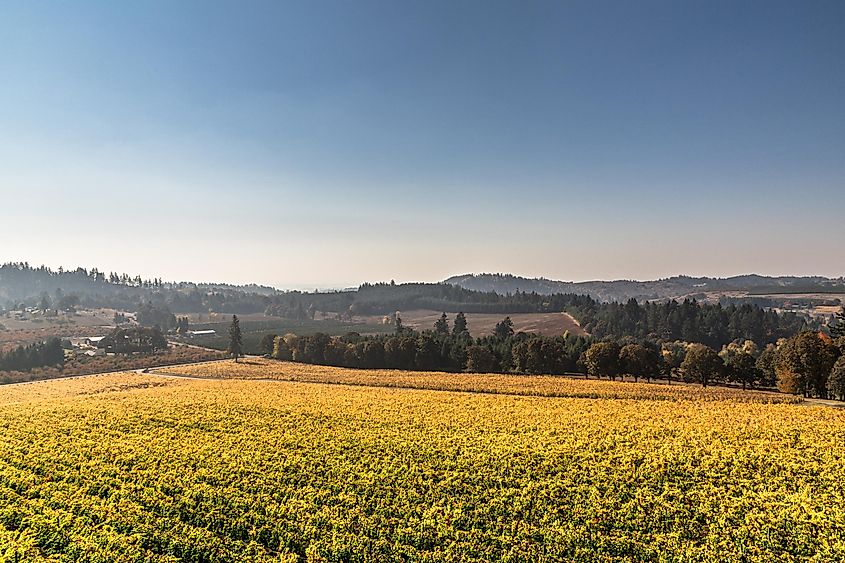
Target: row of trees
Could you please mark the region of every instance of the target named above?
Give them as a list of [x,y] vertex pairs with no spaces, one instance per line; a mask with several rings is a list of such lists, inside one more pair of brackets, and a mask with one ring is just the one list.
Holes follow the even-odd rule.
[[355,332],[335,338],[321,332],[310,336],[298,336],[291,334],[281,336],[269,335],[261,341],[265,352],[278,359],[345,367],[432,370],[446,371],[542,373],[561,374],[577,370],[579,358],[589,344],[585,338],[576,336],[546,337],[522,333],[514,334],[512,322],[508,317],[498,324],[491,335],[479,338],[471,338],[465,315],[461,313],[457,314],[451,327],[445,312],[431,330],[417,332],[401,325],[401,317],[397,319],[395,335],[363,336]]
[[60,338],[51,338],[46,341],[18,347],[0,355],[0,371],[29,371],[35,367],[62,365],[64,361],[64,353]]
[[[735,340],[718,350],[698,342],[640,340],[632,339],[597,341],[575,336],[547,337],[515,332],[509,316],[500,322],[489,336],[474,338],[470,337],[465,314],[457,314],[451,327],[445,312],[431,330],[417,332],[403,326],[400,316],[396,320],[396,333],[388,336],[362,336],[354,332],[338,338],[320,332],[312,336],[268,335],[261,341],[264,352],[278,359],[346,367],[538,374],[582,373],[594,377],[646,379],[666,378],[671,384],[672,377],[705,385],[733,383],[748,387],[778,387],[781,391],[809,396],[845,398],[845,337],[834,340],[819,331],[805,331],[761,348],[752,340]],[[835,327],[834,332],[845,332],[844,322]]]
[[650,343],[630,343],[623,345],[610,341],[592,343],[584,355],[583,364],[589,376],[613,378],[629,374],[635,378],[677,377],[704,385],[727,383],[741,384],[743,388],[752,387],[776,387],[782,392],[813,397],[845,399],[845,336],[834,339],[823,333],[815,331],[803,331],[787,339],[782,339],[761,349],[751,340],[733,342],[723,347],[719,352],[701,343],[669,342],[658,345]]
[[691,299],[641,303],[632,298],[624,303],[603,303],[584,295],[566,294],[541,295],[534,293],[518,293],[503,295],[474,291],[443,284],[364,284],[356,291],[323,294],[291,293],[275,296],[267,310],[268,314],[299,319],[313,318],[315,311],[332,312],[346,319],[356,315],[390,314],[398,310],[425,309],[494,313],[531,313],[566,312],[574,316],[585,330],[597,338],[617,340],[627,338],[641,340],[698,342],[717,349],[735,340],[752,340],[761,347],[790,336],[801,330],[809,327],[807,319],[794,313],[779,313],[749,303],[739,304],[704,303]]
[[740,383],[743,388],[759,386],[772,387],[775,382],[769,350],[764,354],[757,354],[758,347],[751,340],[740,343],[730,343],[719,352],[703,344],[678,341],[662,343],[647,341],[642,343],[630,342],[620,344],[614,341],[593,342],[584,355],[583,363],[587,376],[615,378],[629,376],[636,381],[640,378],[647,380],[665,378],[671,383],[673,377],[688,382],[700,383],[705,386],[718,383]]

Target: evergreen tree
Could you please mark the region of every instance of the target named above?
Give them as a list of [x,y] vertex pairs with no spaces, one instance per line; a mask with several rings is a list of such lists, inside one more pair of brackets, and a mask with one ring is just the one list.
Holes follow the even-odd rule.
[[508,315],[504,320],[496,324],[494,331],[494,336],[502,340],[506,339],[510,337],[514,334],[513,323]]
[[242,333],[239,324],[239,320],[237,316],[233,315],[231,324],[229,330],[229,342],[228,351],[234,358],[235,362],[237,362],[239,357],[243,355]]
[[835,323],[829,325],[830,332],[832,337],[835,338],[845,336],[845,307],[842,307],[840,311],[836,313]]
[[448,320],[446,313],[444,312],[439,319],[435,322],[434,327],[435,332],[442,335],[448,335],[449,331],[449,327]]
[[468,327],[466,318],[463,312],[460,312],[456,315],[452,329],[452,335],[456,337],[467,336],[469,335]]

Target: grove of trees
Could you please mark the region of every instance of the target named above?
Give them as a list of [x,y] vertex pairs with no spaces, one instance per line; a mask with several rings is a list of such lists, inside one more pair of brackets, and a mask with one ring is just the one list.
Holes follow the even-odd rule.
[[168,348],[167,340],[157,326],[152,328],[136,326],[129,328],[117,328],[99,342],[98,347],[103,348],[110,353],[128,354],[135,353],[146,353],[164,350]]
[[45,366],[61,366],[64,362],[64,352],[59,338],[50,338],[46,341],[17,347],[4,353],[0,353],[0,371],[29,371],[34,368]]
[[272,356],[278,359],[345,367],[432,370],[442,371],[503,372],[563,374],[578,370],[580,357],[589,344],[586,338],[574,336],[544,337],[532,334],[514,333],[509,318],[498,324],[494,333],[480,338],[473,338],[469,332],[465,315],[458,313],[450,329],[446,317],[440,317],[433,329],[418,332],[400,325],[393,335],[363,336],[354,332],[336,338],[320,333],[309,336],[286,335],[275,337]]
[[365,336],[355,333],[333,337],[319,332],[311,336],[283,335],[267,335],[261,345],[267,354],[277,359],[342,367],[489,373],[546,374],[582,374],[588,377],[616,379],[650,380],[661,378],[671,383],[673,378],[702,385],[731,384],[747,388],[777,386],[782,392],[821,397],[845,397],[845,360],[841,360],[845,337],[835,341],[818,331],[804,331],[761,348],[752,340],[736,340],[716,349],[699,342],[640,340],[630,338],[601,340],[570,335],[550,337],[514,332],[509,317],[498,323],[491,334],[478,338],[470,337],[465,314],[457,313],[450,328],[448,316],[445,312],[435,323],[432,330],[418,332],[404,326],[396,318],[396,332],[391,335]]

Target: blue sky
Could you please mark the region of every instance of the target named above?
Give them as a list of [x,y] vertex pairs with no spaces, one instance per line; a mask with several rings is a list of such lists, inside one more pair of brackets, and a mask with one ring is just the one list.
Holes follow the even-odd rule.
[[0,259],[135,272],[167,278],[269,283],[281,287],[336,287],[386,279],[435,281],[459,272],[499,271],[569,280],[661,277],[676,274],[727,275],[742,273],[843,275],[841,228],[845,195],[845,2],[300,2],[11,2],[0,5],[0,190],[4,211],[0,226]]

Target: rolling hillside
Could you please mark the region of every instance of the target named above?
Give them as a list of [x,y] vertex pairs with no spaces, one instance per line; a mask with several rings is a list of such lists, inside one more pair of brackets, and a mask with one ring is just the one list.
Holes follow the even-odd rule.
[[724,278],[677,276],[660,280],[646,281],[625,280],[574,282],[559,281],[542,278],[528,278],[507,274],[491,274],[483,273],[461,275],[448,278],[443,283],[457,285],[466,289],[503,294],[522,292],[534,292],[546,295],[557,293],[571,293],[588,295],[600,301],[625,301],[631,298],[642,300],[677,298],[692,296],[703,297],[710,293],[741,292],[752,294],[789,293],[845,293],[845,280],[817,276],[797,277],[793,276],[771,277],[751,274]]

